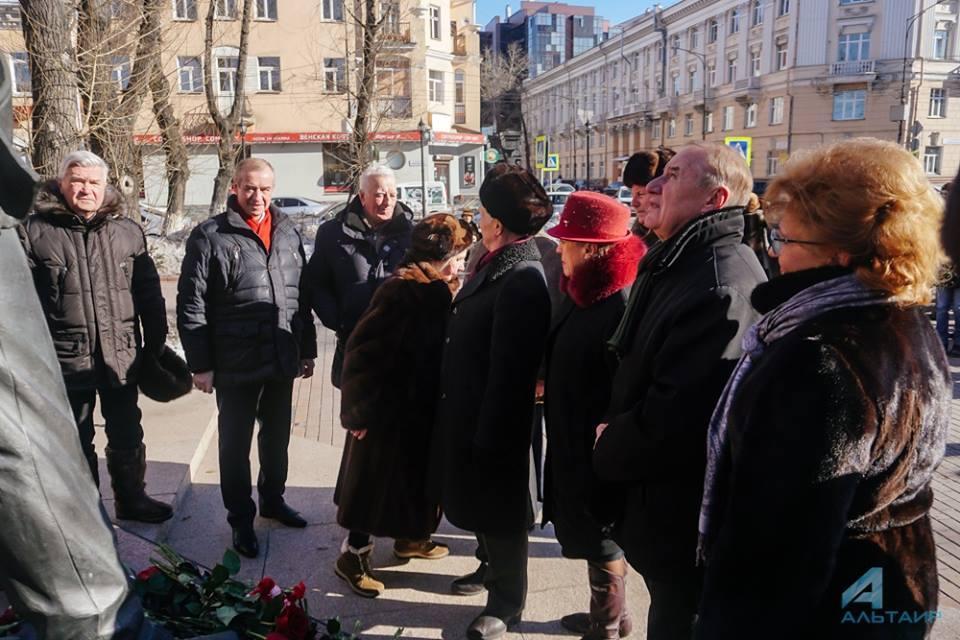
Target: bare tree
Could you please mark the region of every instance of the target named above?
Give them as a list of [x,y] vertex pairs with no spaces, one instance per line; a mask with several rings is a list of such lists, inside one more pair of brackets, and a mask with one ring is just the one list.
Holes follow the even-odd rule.
[[30,61],[33,103],[32,118],[31,157],[33,167],[42,175],[55,176],[64,155],[85,145],[80,130],[77,65],[75,59],[76,11],[70,4],[59,0],[21,0],[21,11],[24,37]]
[[238,148],[235,144],[235,140],[243,113],[248,44],[251,18],[253,11],[253,0],[243,0],[236,75],[233,90],[233,99],[228,112],[224,114],[217,101],[213,83],[213,30],[216,5],[216,1],[210,1],[205,23],[203,75],[204,79],[204,89],[208,110],[219,135],[217,150],[219,167],[215,178],[213,194],[209,210],[211,216],[217,214],[224,204],[238,155]]
[[480,77],[480,93],[482,102],[487,108],[488,112],[484,114],[484,121],[494,123],[499,132],[510,131],[520,131],[524,142],[524,155],[529,166],[529,142],[526,123],[522,108],[521,95],[524,80],[528,73],[528,58],[518,43],[511,43],[504,52],[487,50],[481,60]]
[[152,98],[154,116],[160,129],[165,160],[165,172],[168,190],[167,201],[167,215],[164,220],[162,232],[165,236],[169,232],[177,229],[183,217],[187,182],[189,178],[189,156],[183,139],[179,120],[170,102],[170,88],[169,83],[159,63],[153,67],[149,81]]

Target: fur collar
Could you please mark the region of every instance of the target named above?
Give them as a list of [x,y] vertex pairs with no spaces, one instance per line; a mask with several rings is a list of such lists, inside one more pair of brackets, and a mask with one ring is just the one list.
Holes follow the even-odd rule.
[[34,209],[36,213],[52,216],[63,216],[69,219],[75,219],[90,225],[100,222],[108,218],[115,218],[123,216],[125,212],[125,206],[123,200],[118,191],[110,185],[106,186],[103,203],[95,216],[87,222],[70,209],[64,200],[57,180],[49,180],[39,188],[34,205]]
[[488,277],[490,281],[494,281],[506,274],[515,266],[521,262],[529,261],[534,262],[540,261],[541,255],[535,243],[529,239],[522,242],[517,242],[509,245],[502,249],[484,268],[489,269],[489,273]]
[[636,277],[638,264],[646,252],[646,246],[640,238],[633,236],[629,240],[616,244],[605,254],[588,260],[575,271],[570,279],[563,275],[560,284],[561,291],[570,297],[579,308],[586,308],[610,296],[632,283]]
[[451,291],[451,295],[455,295],[460,287],[459,279],[455,277],[449,280],[443,277],[435,267],[427,262],[418,262],[402,266],[395,271],[397,279],[414,282],[420,284],[429,284],[433,282],[444,282]]
[[756,287],[751,294],[751,303],[756,310],[761,313],[767,313],[803,290],[817,284],[853,272],[849,268],[830,265],[821,267],[808,269],[781,275]]

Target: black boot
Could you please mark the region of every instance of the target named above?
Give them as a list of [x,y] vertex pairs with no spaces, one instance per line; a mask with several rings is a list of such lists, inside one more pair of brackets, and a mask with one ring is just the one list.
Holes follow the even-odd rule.
[[107,447],[105,453],[115,498],[115,510],[117,519],[132,520],[149,523],[160,523],[172,517],[173,513],[172,508],[167,504],[148,497],[145,492],[144,476],[146,467],[145,446],[141,444],[138,448],[130,450],[115,450]]
[[94,482],[98,489],[100,485],[98,457],[95,451],[87,453],[84,454],[91,472]]

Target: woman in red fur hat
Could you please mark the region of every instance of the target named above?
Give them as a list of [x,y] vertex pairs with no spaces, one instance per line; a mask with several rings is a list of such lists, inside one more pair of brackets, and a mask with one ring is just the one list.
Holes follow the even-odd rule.
[[548,442],[546,468],[546,486],[543,522],[553,521],[564,557],[587,560],[591,593],[589,613],[577,613],[562,617],[562,625],[589,640],[614,639],[628,635],[632,627],[625,605],[625,578],[627,566],[622,551],[611,538],[603,505],[613,488],[603,488],[592,472],[591,461],[595,425],[602,422],[609,398],[614,366],[606,344],[620,320],[625,307],[625,288],[634,280],[638,265],[646,250],[644,243],[629,231],[630,213],[626,206],[602,194],[578,191],[569,197],[558,224],[546,232],[558,239],[563,273],[561,288],[567,296],[555,317],[548,341],[546,360],[545,409]]

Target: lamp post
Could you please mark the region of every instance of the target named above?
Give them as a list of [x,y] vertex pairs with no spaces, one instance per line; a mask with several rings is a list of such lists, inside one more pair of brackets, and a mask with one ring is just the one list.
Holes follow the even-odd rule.
[[900,103],[902,110],[900,124],[898,130],[898,144],[903,144],[909,149],[912,138],[907,129],[906,125],[908,116],[907,103],[907,74],[908,52],[909,41],[911,30],[918,19],[926,12],[940,4],[942,0],[937,0],[936,2],[922,9],[907,19],[904,40],[903,55],[901,75]]
[[706,140],[707,126],[706,128],[707,121],[706,117],[708,112],[708,96],[709,82],[707,76],[707,64],[705,55],[679,46],[672,47],[674,53],[681,51],[687,53],[696,57],[701,64],[703,89],[703,103],[702,124],[701,128],[702,140]]
[[586,146],[585,152],[586,156],[586,187],[588,191],[590,188],[591,174],[590,151],[590,130],[591,124],[588,119],[585,124]]
[[421,218],[425,217],[427,212],[427,204],[425,162],[425,142],[430,140],[430,127],[423,122],[422,117],[418,124],[418,128],[420,139],[421,180]]

